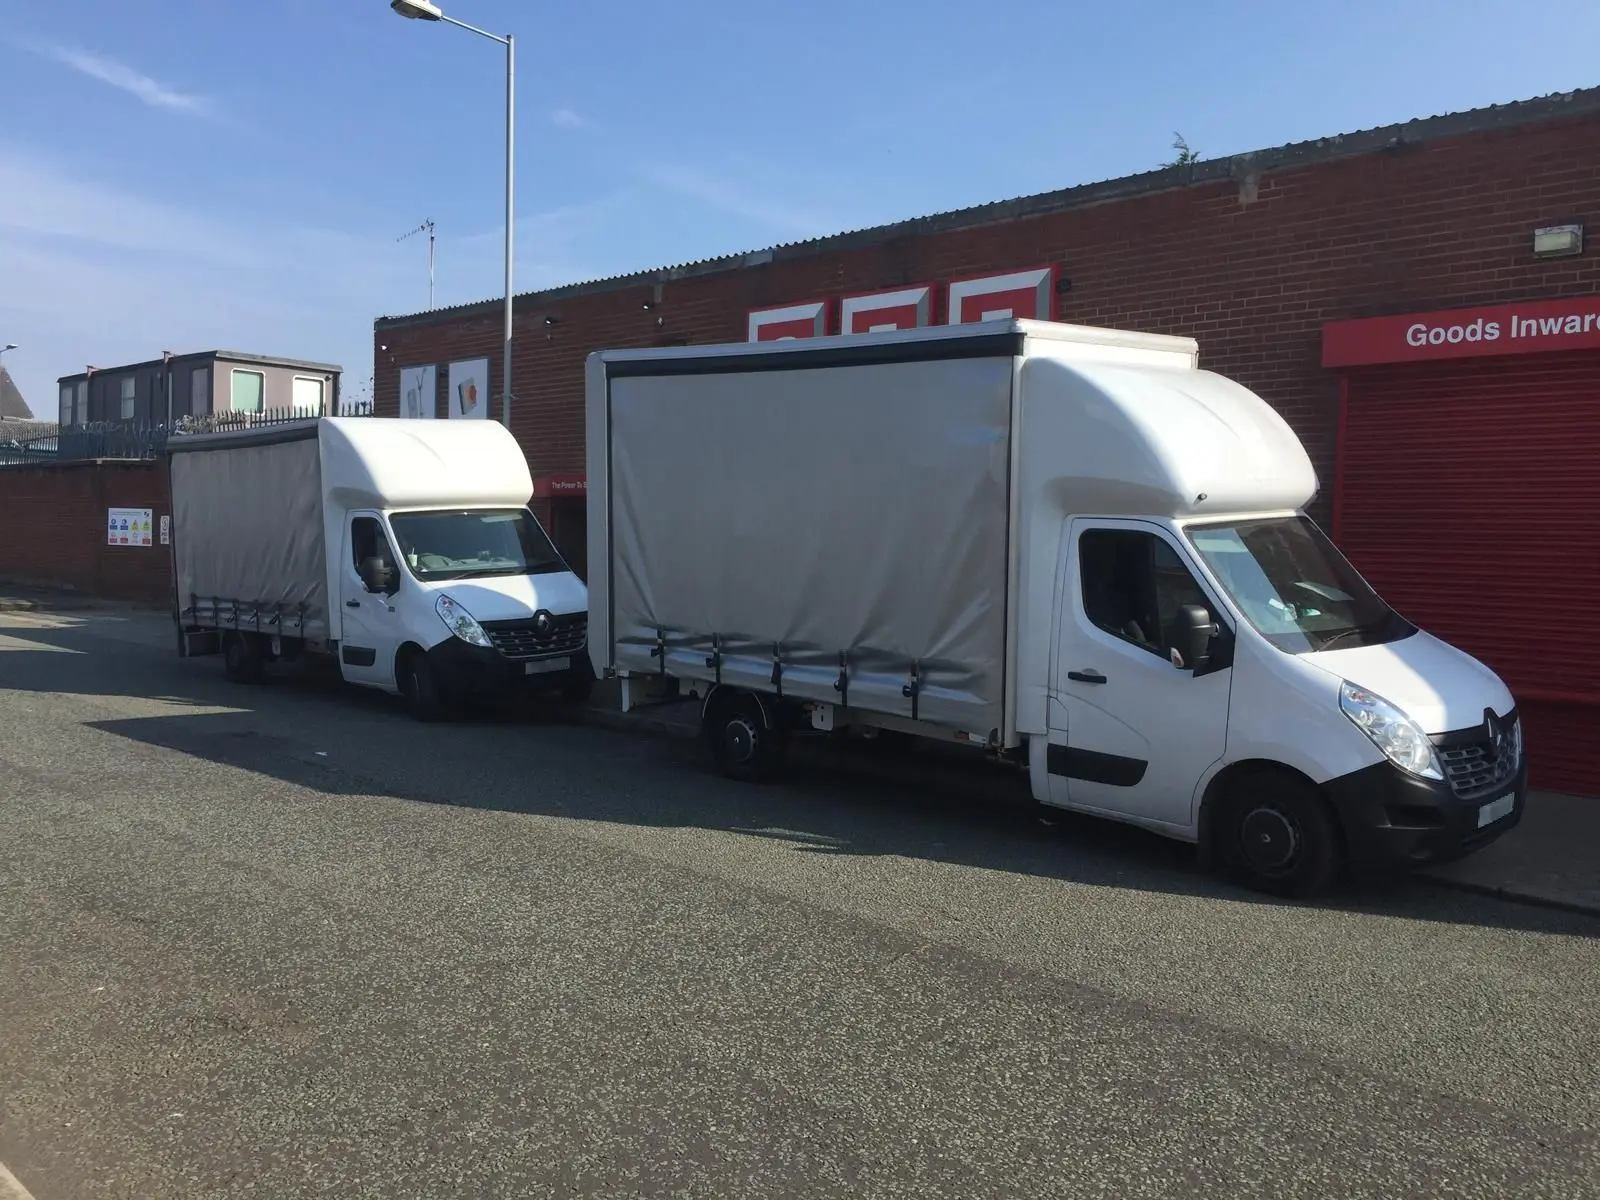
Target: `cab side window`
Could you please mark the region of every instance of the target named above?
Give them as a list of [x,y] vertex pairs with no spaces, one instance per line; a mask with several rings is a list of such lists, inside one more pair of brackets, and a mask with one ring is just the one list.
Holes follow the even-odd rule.
[[370,517],[355,517],[351,524],[352,566],[359,573],[362,562],[371,558],[377,558],[386,563],[393,563],[387,539],[378,520]]
[[1179,609],[1192,603],[1210,609],[1209,601],[1181,559],[1165,540],[1149,532],[1105,529],[1084,531],[1079,540],[1079,560],[1084,613],[1094,626],[1165,659],[1176,642]]

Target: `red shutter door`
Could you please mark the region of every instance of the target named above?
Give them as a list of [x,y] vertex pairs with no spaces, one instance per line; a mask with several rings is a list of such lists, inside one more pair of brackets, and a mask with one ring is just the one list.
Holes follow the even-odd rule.
[[1600,355],[1589,353],[1381,368],[1350,374],[1340,453],[1335,535],[1352,561],[1397,610],[1430,632],[1478,657],[1506,679],[1525,715],[1528,753],[1535,788],[1600,796]]

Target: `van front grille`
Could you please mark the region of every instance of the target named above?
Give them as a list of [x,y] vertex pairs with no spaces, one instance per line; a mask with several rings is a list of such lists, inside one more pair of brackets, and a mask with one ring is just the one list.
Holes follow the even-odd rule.
[[539,618],[484,623],[483,627],[497,650],[507,659],[521,661],[577,653],[586,647],[587,613],[577,613],[560,616],[546,615],[547,625],[541,630]]
[[1496,745],[1485,736],[1477,740],[1439,747],[1438,752],[1446,778],[1456,796],[1464,800],[1481,799],[1500,788],[1515,776],[1520,765],[1516,734],[1518,717],[1514,716],[1508,724],[1503,752],[1497,752]]

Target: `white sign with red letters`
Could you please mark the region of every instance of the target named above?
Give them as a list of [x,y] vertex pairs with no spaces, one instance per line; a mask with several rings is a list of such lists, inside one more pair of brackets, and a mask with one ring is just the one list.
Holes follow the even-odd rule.
[[946,323],[953,325],[1005,319],[1052,320],[1055,312],[1055,268],[1045,267],[952,282],[949,286]]
[[844,297],[841,303],[841,334],[859,334],[925,327],[932,322],[932,287],[924,285],[913,287]]
[[748,340],[752,342],[800,339],[826,336],[827,301],[806,303],[750,311],[748,319]]

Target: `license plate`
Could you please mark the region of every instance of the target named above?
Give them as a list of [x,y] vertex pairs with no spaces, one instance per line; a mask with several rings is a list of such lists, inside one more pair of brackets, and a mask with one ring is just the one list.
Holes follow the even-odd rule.
[[525,663],[525,674],[530,675],[550,673],[567,670],[570,666],[571,662],[570,656],[561,658],[533,661]]
[[1480,807],[1477,824],[1479,828],[1485,827],[1511,814],[1515,805],[1515,793],[1506,795]]

